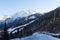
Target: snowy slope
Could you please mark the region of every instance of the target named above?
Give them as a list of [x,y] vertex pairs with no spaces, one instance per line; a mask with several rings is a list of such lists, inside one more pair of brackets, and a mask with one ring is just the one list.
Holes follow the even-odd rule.
[[10,39],[13,40],[60,40],[60,39],[52,37],[53,36],[43,34],[35,33],[31,36],[29,36],[24,38],[20,38]]
[[22,28],[23,30],[24,26],[26,26],[30,24],[36,20],[33,20],[31,21],[30,22],[23,25],[18,26],[14,28],[10,28],[8,29],[8,33],[11,33],[13,30],[14,32],[12,33],[16,32],[17,32],[16,29],[21,28],[20,30],[20,32]]

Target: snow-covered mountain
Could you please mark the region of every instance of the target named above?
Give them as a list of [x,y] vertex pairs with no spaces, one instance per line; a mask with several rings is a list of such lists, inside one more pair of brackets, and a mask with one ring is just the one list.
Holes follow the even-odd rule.
[[[27,23],[28,22],[32,20],[37,18],[39,14],[39,16],[42,14],[36,13],[34,12],[36,11],[25,10],[23,11],[18,12],[11,16],[7,16],[7,15],[1,19],[4,19],[5,22],[5,19],[8,27],[16,26]],[[17,25],[17,23],[18,23],[18,24]]]
[[18,12],[11,17],[14,19],[16,19],[18,17],[23,18],[21,17],[26,17],[30,15],[35,14],[35,12],[30,10],[24,10],[19,12]]
[[23,18],[21,17],[26,17],[30,15],[37,13],[36,12],[32,10],[23,10],[21,11],[16,13],[10,16],[6,15],[0,16],[0,21],[2,21],[8,18],[16,19],[18,17]]
[[[60,39],[57,39],[57,38],[60,38],[60,11],[59,8],[56,8],[56,9],[44,14],[44,15],[42,15],[38,13],[35,14],[29,11],[28,12],[25,12],[25,11],[19,12],[14,15],[11,18],[8,18],[6,20],[7,21],[7,26],[11,26],[8,28],[8,32],[10,36],[9,37],[10,37],[10,39],[13,39],[13,38],[20,38],[24,40],[45,40],[46,39],[46,40],[60,40]],[[33,33],[35,33],[35,32],[41,32],[42,33],[42,32],[46,32],[47,35],[41,34],[42,36],[39,36],[40,34],[38,34],[38,36],[36,34],[33,34]],[[58,36],[57,33],[59,33]],[[29,35],[32,35],[32,36],[29,36]],[[54,37],[57,37],[57,38],[54,38]],[[52,38],[51,36],[53,36]],[[48,35],[49,32],[49,35]],[[37,38],[35,39],[35,38]],[[53,34],[52,33],[53,33]],[[56,34],[55,33],[56,33]],[[33,34],[33,35],[32,34]],[[35,36],[34,36],[35,35]],[[28,36],[28,37],[27,36]],[[36,36],[36,37],[35,37]],[[25,38],[24,38],[25,37]],[[14,40],[15,40],[15,39]]]
[[[59,8],[54,10],[53,10],[47,13],[46,13],[40,17],[38,15],[37,18],[39,17],[40,18],[30,24],[26,26],[25,27],[22,31],[25,32],[22,34],[24,35],[20,37],[23,37],[29,35],[29,33],[33,33],[37,31],[41,32],[39,31],[43,32],[43,31],[51,33],[60,33],[60,12]],[[27,17],[27,19],[31,18],[29,19],[35,18],[32,20],[35,20],[36,16],[31,15]],[[23,25],[23,26],[28,23],[32,21],[28,21],[28,22]],[[55,37],[57,37],[57,35],[56,36],[52,35]],[[58,35],[59,38],[60,36],[60,35]],[[17,26],[20,27],[22,26]],[[27,33],[26,31],[27,29]],[[25,21],[24,20],[24,22],[25,22]],[[58,26],[58,27],[57,28],[57,26]],[[15,28],[16,30],[16,27]],[[14,28],[13,27],[13,29],[14,29]],[[52,29],[52,30],[51,31],[51,29]],[[21,31],[20,30],[20,32],[21,32]]]

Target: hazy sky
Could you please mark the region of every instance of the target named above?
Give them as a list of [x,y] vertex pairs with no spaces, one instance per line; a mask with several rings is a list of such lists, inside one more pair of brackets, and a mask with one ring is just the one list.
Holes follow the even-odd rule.
[[20,11],[21,10],[34,10],[38,12],[47,12],[56,8],[60,6],[60,0],[0,0],[0,16],[3,15],[11,15],[15,13]]

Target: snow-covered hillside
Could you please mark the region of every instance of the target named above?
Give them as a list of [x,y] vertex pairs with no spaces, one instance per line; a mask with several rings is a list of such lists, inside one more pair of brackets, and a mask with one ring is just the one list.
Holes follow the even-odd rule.
[[9,28],[8,31],[9,33],[13,31],[15,31],[13,33],[17,32],[16,31],[16,29],[21,28],[20,30],[20,32],[22,28],[23,30],[24,26],[26,26],[30,24],[36,20],[33,20],[31,21],[30,22],[23,25],[21,25],[17,27],[13,28]]
[[[36,13],[36,12],[32,10],[23,10],[21,11],[16,13],[12,15],[8,15],[10,16],[6,15],[0,16],[0,22],[3,22],[4,23],[6,19],[7,26],[9,27],[9,28],[13,26],[17,26],[16,25],[14,25],[19,22],[19,24],[22,24],[26,23],[26,21],[27,21],[37,18],[37,16],[36,18],[34,14]],[[24,23],[22,23],[23,21]],[[3,25],[2,27],[4,27]],[[31,15],[33,16],[30,16]],[[28,20],[28,19],[29,19],[30,20]],[[0,25],[1,25],[1,24],[0,23]],[[17,24],[17,25],[18,25],[18,24]]]
[[0,16],[0,21],[4,21],[5,19],[10,18],[13,20],[14,20],[19,17],[22,18],[22,17],[26,17],[30,15],[37,13],[36,12],[32,10],[23,10],[21,11],[9,16],[7,15]]
[[20,38],[10,39],[13,40],[60,40],[60,39],[52,37],[52,36],[44,34],[35,33],[31,36],[26,37],[22,38]]

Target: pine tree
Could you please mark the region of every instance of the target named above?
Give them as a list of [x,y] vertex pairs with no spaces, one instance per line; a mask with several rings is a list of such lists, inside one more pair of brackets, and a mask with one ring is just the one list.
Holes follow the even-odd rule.
[[5,20],[5,24],[4,31],[3,40],[9,40],[9,36],[7,31],[7,27],[6,22]]

